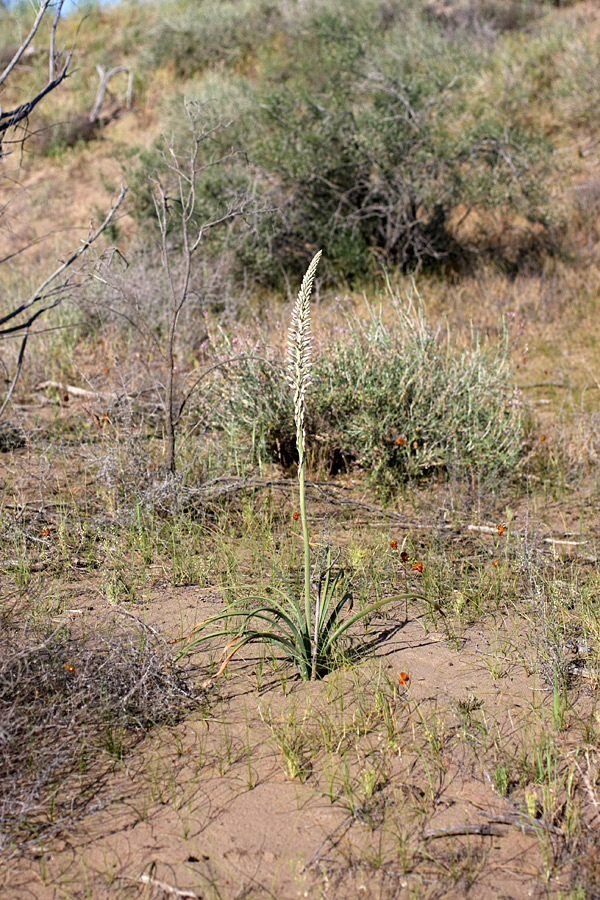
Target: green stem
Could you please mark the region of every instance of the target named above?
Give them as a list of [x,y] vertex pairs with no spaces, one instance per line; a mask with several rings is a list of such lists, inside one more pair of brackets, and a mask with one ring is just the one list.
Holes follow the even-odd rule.
[[304,550],[304,586],[305,608],[305,621],[306,631],[310,639],[311,621],[310,574],[310,551],[308,526],[306,510],[305,487],[305,462],[302,429],[298,429],[299,466],[298,471],[300,502],[300,511],[302,527]]

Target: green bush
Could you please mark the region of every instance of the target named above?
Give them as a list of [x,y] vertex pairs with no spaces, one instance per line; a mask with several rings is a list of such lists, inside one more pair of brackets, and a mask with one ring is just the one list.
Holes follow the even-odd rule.
[[[313,385],[307,405],[308,446],[319,446],[318,461],[334,471],[342,465],[354,465],[365,470],[384,493],[409,480],[437,474],[476,474],[485,479],[513,471],[522,455],[526,428],[526,413],[517,390],[511,385],[507,341],[493,347],[483,347],[475,334],[468,346],[458,348],[449,333],[432,329],[422,312],[410,306],[406,309],[396,306],[394,323],[385,326],[379,314],[366,323],[351,322],[331,345],[315,352]],[[232,445],[285,464],[295,460],[295,437],[292,408],[281,359],[276,353],[235,344],[229,349],[252,358],[234,363],[212,383],[215,427],[229,431]]]
[[[364,0],[342,5],[325,0],[274,8],[265,0],[200,5],[194,18],[184,9],[194,31],[194,59],[203,59],[200,69],[218,56],[227,62],[228,48],[252,57],[252,74],[206,71],[201,82],[190,87],[189,95],[206,105],[207,114],[229,124],[211,139],[211,151],[224,153],[235,147],[246,164],[219,168],[212,179],[206,171],[196,188],[200,215],[233,185],[253,198],[247,215],[226,232],[227,246],[237,259],[233,278],[275,286],[289,273],[303,268],[316,249],[321,247],[331,275],[348,279],[361,278],[380,263],[408,268],[467,254],[473,247],[460,245],[453,221],[471,210],[495,210],[545,225],[547,217],[542,174],[550,149],[525,121],[513,126],[505,110],[488,101],[489,81],[494,70],[493,50],[470,37],[448,35],[419,2]],[[136,185],[161,162],[147,157],[139,162],[142,176],[129,179]],[[151,209],[141,192],[138,197],[138,218],[144,218]],[[160,45],[168,57],[179,51],[161,39]],[[177,116],[168,112],[168,128],[179,129]],[[208,253],[218,253],[223,244],[206,244]],[[263,23],[259,28],[248,13],[252,10]],[[217,242],[226,236],[215,231]]]

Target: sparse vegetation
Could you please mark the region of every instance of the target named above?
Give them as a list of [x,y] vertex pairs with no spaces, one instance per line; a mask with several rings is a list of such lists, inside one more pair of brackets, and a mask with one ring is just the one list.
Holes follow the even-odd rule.
[[[598,8],[586,2],[419,0],[170,2],[92,5],[57,20],[60,47],[74,48],[69,73],[19,125],[30,133],[19,154],[4,155],[0,172],[0,371],[6,403],[0,427],[0,898],[131,898],[154,895],[233,899],[376,896],[384,900],[506,896],[579,900],[598,897],[600,805],[600,616],[597,567],[600,432],[598,410],[599,211],[597,181]],[[2,110],[13,110],[47,83],[52,23],[44,21],[34,47],[3,83]],[[36,289],[102,221],[123,177],[130,191],[93,245],[95,255],[64,284]],[[0,77],[32,23],[31,5],[0,4]],[[292,390],[286,342],[294,286],[320,246],[325,250],[292,329]],[[12,333],[24,297],[26,315],[45,312]],[[98,107],[97,77],[116,70]],[[305,318],[310,291],[314,347]]]
[[68,618],[50,630],[50,620],[43,616],[33,626],[16,613],[4,610],[1,642],[0,687],[1,754],[0,759],[2,854],[9,854],[18,842],[44,841],[76,818],[82,818],[91,806],[103,806],[100,790],[116,764],[152,726],[162,723],[174,723],[198,705],[197,692],[171,667],[169,655],[150,629],[137,626],[137,631],[113,624],[113,633],[100,629],[91,637],[76,633]]
[[[307,396],[312,380],[312,340],[310,320],[310,298],[317,267],[322,254],[320,250],[312,260],[304,277],[292,315],[288,336],[288,350],[286,364],[288,385],[291,389],[296,448],[298,456],[298,483],[299,511],[293,518],[301,520],[304,558],[304,579],[302,595],[296,597],[275,586],[272,597],[243,597],[227,604],[224,610],[211,617],[195,629],[193,639],[183,653],[217,637],[229,637],[215,678],[222,674],[232,658],[248,643],[257,642],[265,646],[272,645],[294,664],[303,680],[314,680],[331,671],[341,659],[340,645],[352,626],[394,602],[418,599],[412,594],[401,594],[383,598],[354,612],[352,594],[344,589],[344,572],[337,568],[330,546],[321,548],[323,557],[314,599],[311,588],[311,555],[306,503],[307,436],[306,432]],[[205,628],[217,624],[217,631],[206,634]],[[232,627],[228,624],[231,619],[239,625]]]

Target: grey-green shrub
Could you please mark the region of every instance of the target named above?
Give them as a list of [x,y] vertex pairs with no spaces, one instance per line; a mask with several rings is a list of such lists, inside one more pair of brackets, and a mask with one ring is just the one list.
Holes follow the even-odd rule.
[[[182,6],[194,32],[205,22],[207,29],[194,45],[194,52],[206,56],[201,80],[192,87],[211,118],[232,124],[215,134],[209,149],[217,155],[235,147],[241,155],[198,180],[197,190],[198,216],[234,187],[252,198],[246,215],[225,231],[209,234],[204,251],[214,259],[221,252],[224,238],[235,259],[233,279],[273,286],[305,266],[317,248],[322,247],[329,275],[353,280],[371,273],[378,262],[406,267],[468,256],[474,248],[472,234],[462,245],[453,223],[458,212],[498,210],[509,218],[517,215],[544,226],[548,217],[542,175],[550,150],[529,121],[513,124],[509,99],[490,101],[490,81],[502,82],[494,67],[506,66],[501,53],[471,37],[447,35],[421,0],[356,0],[351,4],[312,0],[300,4],[282,3],[274,11],[266,0],[242,0],[217,5]],[[143,185],[160,160],[147,153],[140,160],[137,177],[129,177],[139,220],[154,216]],[[227,60],[229,42],[250,64]],[[222,49],[214,36],[221,28],[228,34]],[[176,130],[177,113],[165,113]],[[250,11],[264,24],[256,29]],[[230,82],[221,74],[229,64]],[[201,50],[207,40],[213,51]]]
[[[416,10],[403,8],[401,22],[391,15],[388,26],[373,34],[363,1],[341,16],[322,6],[308,27],[297,29],[284,54],[271,59],[257,93],[257,117],[261,126],[248,135],[249,154],[280,188],[278,210],[270,222],[273,265],[285,263],[305,245],[323,247],[324,257],[335,271],[351,278],[369,271],[375,258],[405,267],[465,255],[467,248],[459,244],[451,220],[456,209],[500,209],[509,215],[517,213],[534,222],[544,222],[547,215],[540,176],[549,148],[529,129],[514,126],[489,103],[480,85],[489,66],[488,54],[472,42],[451,40]],[[252,264],[249,247],[244,256]],[[401,6],[390,4],[397,15]],[[260,230],[250,237],[261,239]]]
[[[380,489],[390,491],[408,480],[441,473],[477,475],[485,479],[513,471],[522,454],[526,432],[527,415],[518,391],[511,385],[508,346],[504,339],[494,346],[483,346],[474,333],[467,346],[458,347],[449,332],[432,329],[421,310],[397,306],[394,321],[387,326],[378,314],[366,322],[349,322],[332,344],[315,351],[311,394],[307,409],[306,425],[309,445],[320,447],[318,462],[334,470],[342,465],[362,467]],[[283,363],[276,352],[252,348],[252,355],[266,358],[237,362],[211,385],[215,400],[220,394],[213,425],[229,432],[238,452],[245,450],[286,464],[295,460],[293,413],[283,374]]]

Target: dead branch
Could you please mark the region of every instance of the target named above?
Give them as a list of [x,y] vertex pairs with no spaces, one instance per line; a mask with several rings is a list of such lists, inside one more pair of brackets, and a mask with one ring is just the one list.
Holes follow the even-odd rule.
[[[28,300],[16,309],[0,318],[0,326],[4,326],[7,322],[12,320],[31,307],[37,302],[47,300],[56,290],[45,293],[48,287],[79,259],[100,236],[110,224],[123,201],[127,191],[123,183],[118,196],[102,224],[83,241],[81,246],[75,251],[49,276],[42,282]],[[31,321],[6,328],[0,328],[0,335],[18,331],[30,326]],[[58,304],[54,302],[53,306]]]
[[[72,52],[67,53],[65,60],[58,73],[56,73],[56,35],[61,15],[64,0],[41,0],[33,23],[29,32],[14,53],[0,76],[0,87],[2,87],[17,65],[31,50],[30,46],[33,39],[38,32],[46,14],[54,12],[49,41],[49,68],[48,81],[44,87],[24,103],[12,109],[4,112],[0,106],[0,160],[2,156],[2,140],[4,135],[27,119],[33,110],[43,98],[53,91],[64,81],[67,76],[72,57]],[[23,139],[19,139],[16,143],[21,143]]]
[[497,534],[498,532],[497,526],[491,527],[493,526],[480,526],[471,524],[467,527],[469,531],[475,531],[487,534]]
[[463,825],[454,825],[443,827],[436,829],[426,829],[423,833],[423,839],[429,840],[452,836],[468,835],[491,836],[504,836],[505,830],[499,827],[489,824],[465,824]]
[[190,898],[190,900],[202,900],[202,895],[194,891],[177,888],[161,880],[154,878],[147,874],[143,874],[137,878],[132,878],[128,876],[118,876],[125,880],[143,884],[158,888],[162,892],[178,898]]
[[[49,276],[37,288],[27,301],[0,318],[0,336],[19,334],[22,336],[16,367],[13,378],[0,409],[0,418],[11,399],[21,372],[26,348],[32,324],[42,315],[60,304],[68,291],[73,285],[68,277],[60,284],[52,286],[66,270],[70,268],[108,228],[126,195],[126,187],[122,184],[118,196],[102,224],[85,239],[80,247],[75,251]],[[14,321],[28,311],[32,311],[24,321]],[[15,324],[6,325],[10,322]]]
[[[52,0],[42,0],[33,24],[29,33],[15,52],[8,64],[0,76],[0,86],[2,86],[14,68],[23,56],[38,30]],[[57,13],[59,16],[64,0],[59,0]]]
[[585,545],[590,543],[590,540],[585,540],[577,541],[560,539],[547,537],[543,539],[543,542],[554,545],[577,546]]
[[54,388],[75,397],[79,397],[87,399],[107,399],[110,395],[104,392],[89,390],[70,385],[60,382],[50,380],[42,382],[36,386],[36,390],[43,390],[49,388]]
[[[69,54],[65,63],[60,73],[54,80],[50,82],[37,94],[25,103],[7,112],[0,112],[0,137],[10,129],[15,127],[28,117],[41,100],[51,92],[56,89],[67,76],[68,67],[71,61],[71,54]],[[0,149],[0,159],[3,153]]]
[[[162,155],[166,169],[170,174],[171,183],[169,189],[158,175],[151,179],[153,201],[161,239],[161,256],[169,293],[169,311],[168,334],[164,347],[160,348],[165,370],[163,397],[164,420],[167,449],[167,468],[174,474],[176,469],[176,436],[178,424],[176,405],[177,383],[175,357],[175,347],[181,315],[190,298],[194,258],[207,232],[242,215],[249,201],[247,196],[238,196],[222,210],[201,223],[196,222],[197,180],[212,167],[224,165],[238,155],[235,150],[204,162],[201,153],[202,148],[226,123],[205,121],[203,105],[191,103],[185,106],[190,132],[190,142],[186,152],[179,156],[171,143],[165,140]],[[180,267],[176,265],[169,238],[173,207],[177,209],[176,218],[182,244]],[[177,207],[172,206],[170,192],[175,194]]]
[[119,100],[114,108],[106,117],[108,119],[114,118],[122,108],[122,104],[126,103],[126,108],[130,108],[133,86],[133,74],[130,68],[124,65],[117,66],[107,71],[103,65],[97,65],[96,68],[99,78],[99,84],[94,105],[89,116],[89,121],[92,125],[100,120],[100,111],[103,104],[110,79],[122,72],[127,72],[129,76],[128,81],[128,86],[125,95]]
[[547,824],[541,820],[535,819],[522,813],[517,810],[504,813],[492,813],[480,809],[479,814],[485,817],[492,822],[507,825],[512,825],[521,829],[524,833],[537,834],[541,831],[545,831],[551,834],[562,834],[561,830],[553,825]]

